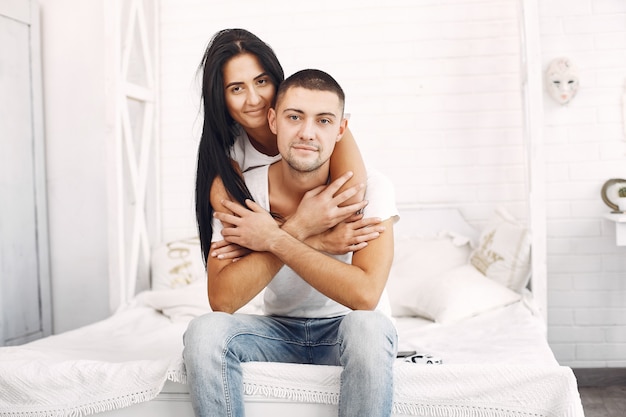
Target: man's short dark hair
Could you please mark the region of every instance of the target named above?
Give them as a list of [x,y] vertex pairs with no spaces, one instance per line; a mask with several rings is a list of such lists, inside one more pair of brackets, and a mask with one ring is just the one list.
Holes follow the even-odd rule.
[[315,69],[305,69],[297,72],[288,77],[280,84],[275,97],[274,106],[275,106],[285,93],[289,89],[293,87],[299,87],[311,90],[326,91],[332,92],[336,94],[340,101],[340,105],[343,113],[345,98],[345,93],[337,81],[327,73],[323,71]]

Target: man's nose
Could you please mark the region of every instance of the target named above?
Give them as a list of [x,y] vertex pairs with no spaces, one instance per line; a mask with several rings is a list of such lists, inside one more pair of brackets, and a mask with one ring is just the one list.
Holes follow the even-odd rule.
[[315,136],[315,121],[310,119],[303,122],[300,131],[300,138],[303,140],[313,140]]

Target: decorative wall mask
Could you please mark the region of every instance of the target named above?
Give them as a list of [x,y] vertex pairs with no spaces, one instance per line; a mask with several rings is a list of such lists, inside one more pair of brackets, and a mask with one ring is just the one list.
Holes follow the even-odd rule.
[[575,96],[579,88],[579,79],[577,67],[573,64],[569,58],[562,57],[557,58],[550,62],[545,74],[546,88],[549,94],[554,100],[563,105],[569,103]]

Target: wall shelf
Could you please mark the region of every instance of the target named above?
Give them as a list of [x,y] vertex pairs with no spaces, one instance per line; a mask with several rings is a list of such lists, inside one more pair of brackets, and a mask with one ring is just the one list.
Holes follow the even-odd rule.
[[605,214],[605,218],[616,223],[616,244],[619,246],[626,246],[626,213],[620,212],[613,212]]

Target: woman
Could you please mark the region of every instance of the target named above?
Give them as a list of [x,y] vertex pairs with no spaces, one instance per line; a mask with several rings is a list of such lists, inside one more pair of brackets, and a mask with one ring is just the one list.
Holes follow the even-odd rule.
[[[215,34],[207,47],[200,68],[202,72],[202,96],[204,112],[203,129],[199,146],[196,182],[196,215],[204,262],[211,251],[212,215],[215,210],[228,211],[220,204],[223,199],[233,199],[241,204],[252,198],[240,173],[253,167],[273,163],[279,158],[275,135],[270,131],[266,114],[273,101],[277,86],[284,80],[283,70],[272,48],[250,32],[242,29],[225,29]],[[308,195],[301,206],[317,225],[323,225],[325,230],[347,220],[339,226],[317,236],[315,242],[306,242],[319,249],[334,253],[343,253],[361,248],[381,231],[376,228],[377,219],[363,219],[361,215],[353,215],[365,206],[363,198],[367,175],[357,145],[348,131],[337,145],[331,161],[331,180],[335,180],[329,189],[335,191],[342,186],[335,198],[328,192]],[[223,241],[214,245],[212,255],[222,258],[236,258],[246,253],[245,249],[237,248]],[[355,174],[351,176],[343,174],[349,171]]]

